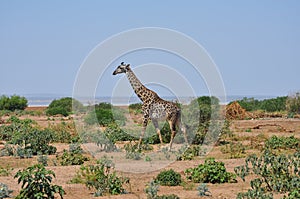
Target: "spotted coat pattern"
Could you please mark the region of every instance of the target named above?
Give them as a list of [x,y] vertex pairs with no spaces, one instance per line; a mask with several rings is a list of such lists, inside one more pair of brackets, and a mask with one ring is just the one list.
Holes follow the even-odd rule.
[[[149,120],[151,120],[156,129],[158,135],[161,143],[163,143],[160,131],[158,124],[158,120],[167,120],[169,123],[171,131],[171,140],[169,146],[169,150],[171,150],[173,140],[176,134],[177,127],[180,128],[181,115],[181,111],[179,107],[175,103],[161,99],[155,92],[149,89],[142,84],[131,69],[129,64],[126,65],[122,62],[120,66],[114,71],[113,75],[121,73],[125,73],[134,91],[139,98],[142,102],[143,122],[143,129],[140,137],[139,144],[140,145],[145,132],[145,130],[148,124]],[[184,138],[187,143],[187,138],[185,130],[183,128]]]

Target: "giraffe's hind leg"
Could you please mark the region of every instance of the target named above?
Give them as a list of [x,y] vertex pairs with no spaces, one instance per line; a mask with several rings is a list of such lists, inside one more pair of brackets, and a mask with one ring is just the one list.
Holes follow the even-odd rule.
[[168,121],[170,126],[171,132],[171,137],[169,145],[169,151],[171,151],[172,146],[174,138],[176,134],[176,123],[173,121]]
[[159,137],[160,143],[163,144],[163,141],[161,133],[159,128],[158,121],[157,120],[152,118],[152,122],[154,126]]
[[142,142],[142,140],[144,136],[146,129],[148,123],[149,117],[146,113],[143,118],[143,125],[141,134],[139,140],[138,145],[138,149],[140,149],[140,146]]

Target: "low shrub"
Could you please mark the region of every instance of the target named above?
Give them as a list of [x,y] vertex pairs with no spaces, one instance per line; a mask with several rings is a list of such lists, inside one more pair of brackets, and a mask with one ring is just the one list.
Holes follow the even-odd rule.
[[182,181],[181,176],[178,172],[176,172],[172,169],[168,170],[166,170],[159,173],[155,179],[155,183],[156,182],[163,186],[176,186],[180,185]]
[[[41,154],[48,155],[54,154],[56,151],[56,147],[49,145],[54,139],[54,132],[48,129],[42,130],[35,126],[36,124],[33,120],[27,119],[21,120],[15,116],[11,116],[7,121],[9,125],[0,126],[0,139],[6,140],[8,144],[15,145],[13,146],[9,146],[13,151],[17,153],[16,155],[22,157],[24,156]],[[15,154],[12,154],[9,152],[10,156]],[[7,149],[11,151],[8,147]]]
[[108,164],[103,161],[99,161],[99,164],[95,165],[91,165],[85,166],[82,165],[76,175],[76,181],[82,183],[84,183],[90,190],[91,188],[95,190],[94,196],[102,196],[106,194],[110,194],[114,195],[127,193],[123,186],[125,183],[129,183],[129,179],[117,176],[116,172],[115,172],[112,164]]
[[200,184],[197,188],[198,194],[198,196],[202,197],[203,196],[211,196],[211,193],[207,187],[206,184],[202,184],[204,183]]
[[105,130],[104,129],[104,134],[112,143],[116,143],[118,141],[132,141],[138,139],[133,136],[127,133],[118,126],[119,125],[113,124],[109,124]]
[[159,184],[152,180],[151,182],[146,185],[146,187],[145,191],[147,195],[147,199],[180,199],[177,195],[173,194],[169,195],[160,195],[162,196],[157,195],[159,188]]
[[235,174],[226,171],[226,169],[223,162],[218,162],[213,158],[209,158],[207,159],[206,159],[204,164],[200,164],[196,167],[194,168],[190,168],[185,170],[185,174],[188,180],[191,180],[192,182],[199,183],[218,183],[235,182]]
[[246,148],[242,143],[238,142],[236,143],[230,142],[230,143],[225,145],[221,148],[221,152],[225,154],[229,153],[230,157],[230,158],[234,159],[232,158],[240,158],[245,157],[246,153],[245,152]]

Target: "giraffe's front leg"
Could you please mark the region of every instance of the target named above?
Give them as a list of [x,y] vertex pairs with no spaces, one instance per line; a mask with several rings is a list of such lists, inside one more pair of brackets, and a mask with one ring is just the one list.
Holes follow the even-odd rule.
[[149,115],[148,114],[144,114],[143,119],[142,130],[139,140],[138,145],[138,149],[140,149],[140,146],[142,142],[142,140],[144,136],[146,129],[149,119]]

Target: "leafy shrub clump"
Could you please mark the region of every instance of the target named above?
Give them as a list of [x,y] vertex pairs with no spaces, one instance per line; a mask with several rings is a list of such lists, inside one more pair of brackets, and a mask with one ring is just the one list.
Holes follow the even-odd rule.
[[56,147],[49,145],[54,139],[54,132],[48,129],[41,130],[35,126],[36,124],[33,120],[27,119],[22,120],[12,115],[8,120],[9,125],[1,126],[0,129],[0,139],[7,141],[7,143],[13,145],[6,148],[10,150],[9,155],[16,155],[22,157],[33,155],[41,154],[48,155],[54,154],[56,151]]
[[261,156],[253,155],[248,156],[245,161],[245,165],[235,167],[235,171],[238,176],[245,182],[245,177],[252,173],[259,177],[255,179],[250,181],[251,188],[246,192],[238,194],[238,198],[251,198],[260,196],[260,198],[273,198],[272,192],[289,193],[289,196],[295,194],[299,194],[300,180],[300,152],[298,151],[291,155],[281,154],[277,155],[266,149]]
[[193,181],[191,182],[200,183],[218,183],[235,182],[235,176],[233,173],[227,172],[223,162],[218,162],[213,158],[210,158],[206,159],[204,164],[200,164],[195,168],[190,168],[185,170],[185,172],[187,179]]
[[119,125],[113,124],[109,124],[111,125],[108,125],[104,132],[104,134],[112,143],[116,143],[118,141],[132,141],[138,139],[133,136],[127,133],[118,126]]
[[299,139],[294,137],[295,136],[285,137],[283,136],[279,137],[275,135],[272,136],[272,137],[268,139],[265,143],[265,147],[268,149],[296,149],[300,147],[300,141]]
[[123,186],[125,183],[129,183],[129,179],[117,176],[116,172],[114,170],[114,166],[111,161],[107,161],[107,158],[104,159],[106,160],[102,160],[98,162],[100,164],[94,165],[90,165],[86,166],[82,165],[80,169],[77,173],[76,180],[78,182],[83,183],[90,189],[94,189],[95,191],[94,195],[97,196],[102,196],[106,194],[110,194],[115,195],[127,193]]
[[53,176],[55,179],[55,174],[52,170],[48,170],[42,165],[38,164],[27,168],[23,170],[19,170],[14,177],[14,178],[18,178],[18,184],[22,183],[21,188],[22,188],[19,194],[16,198],[17,199],[32,198],[40,199],[47,198],[52,199],[56,198],[54,194],[58,193],[62,199],[65,192],[62,187],[57,185],[53,185],[52,182]]
[[181,176],[178,172],[176,172],[172,169],[168,170],[166,170],[159,173],[155,179],[155,183],[156,182],[163,186],[176,186],[180,185],[182,181]]
[[60,143],[67,143],[78,142],[79,138],[78,134],[75,127],[75,123],[73,122],[66,122],[62,121],[61,123],[55,124],[50,123],[48,127],[47,128],[49,131],[53,131],[54,133],[54,138],[53,142]]
[[73,110],[78,111],[82,111],[83,109],[83,105],[78,101],[70,97],[67,97],[56,100],[53,100],[47,108],[46,110],[46,114],[49,115],[59,115],[67,116],[71,114]]
[[64,149],[63,153],[61,156],[57,156],[57,157],[60,161],[60,163],[62,166],[75,165],[82,165],[84,162],[89,160],[90,159],[82,154],[83,151],[79,144],[70,144],[69,147],[69,151],[68,151]]
[[0,110],[7,110],[12,111],[19,110],[23,110],[28,106],[27,102],[28,103],[27,99],[24,97],[19,96],[15,95],[8,97],[4,95],[0,96]]

